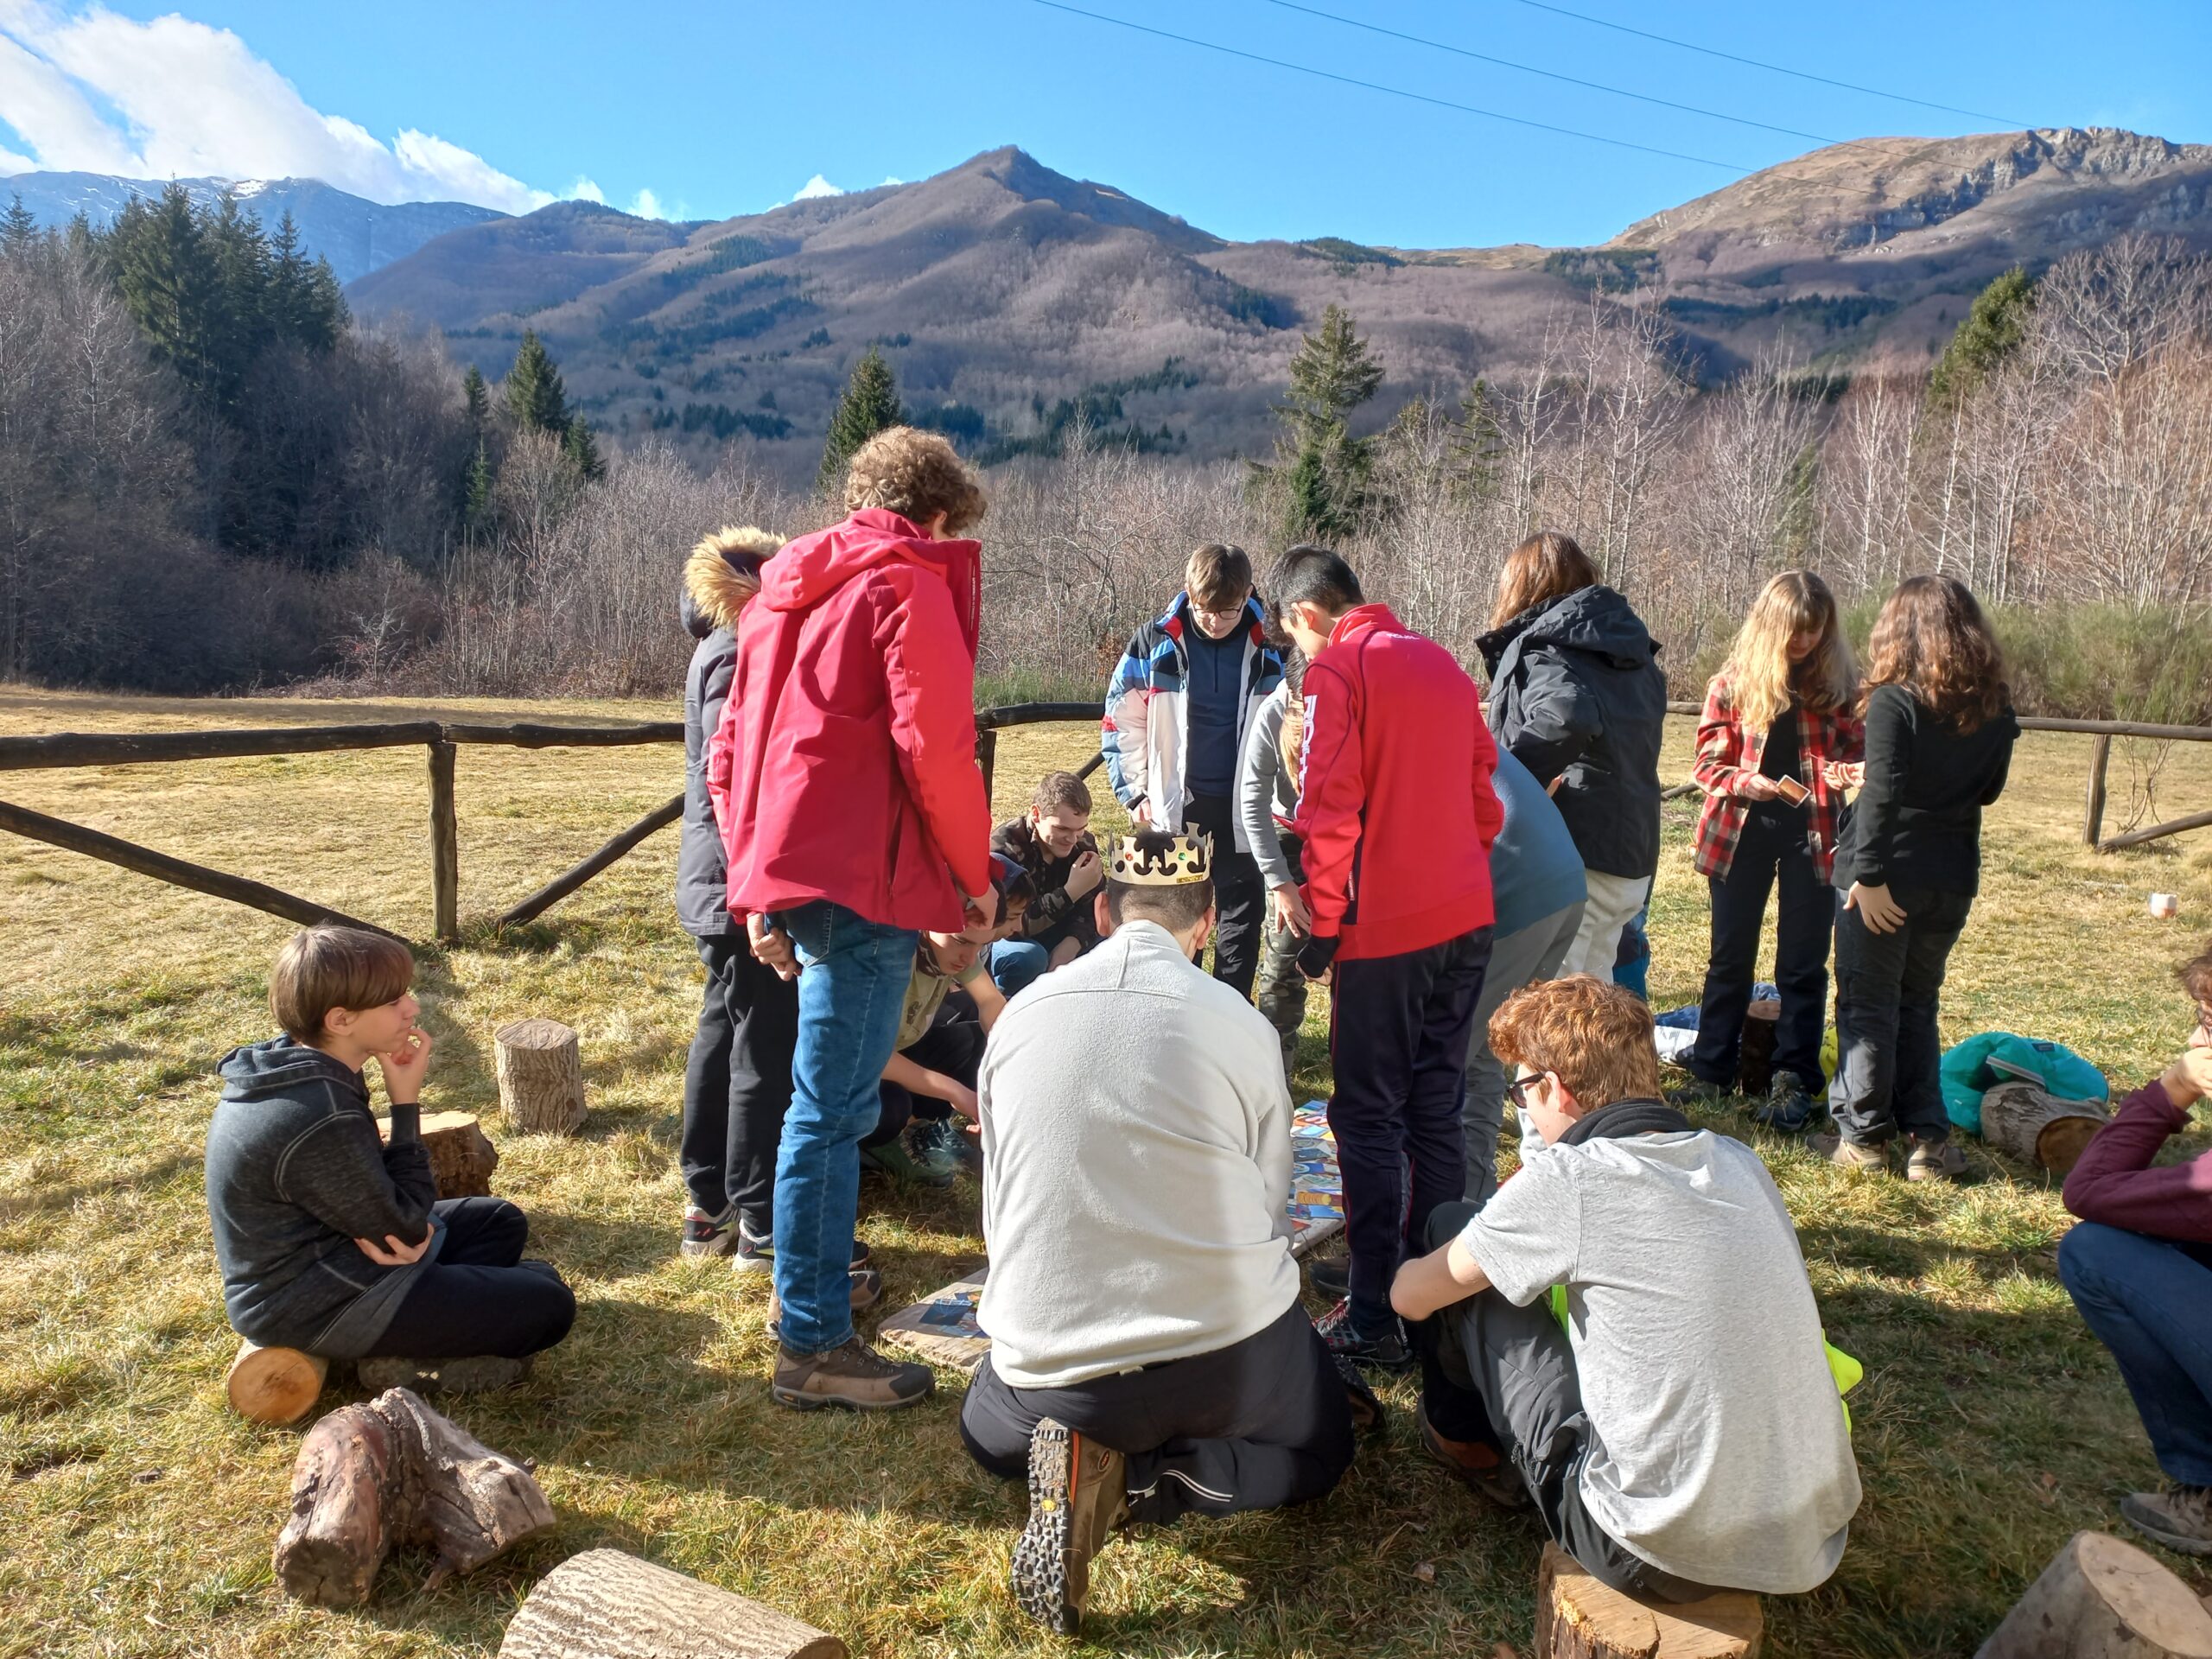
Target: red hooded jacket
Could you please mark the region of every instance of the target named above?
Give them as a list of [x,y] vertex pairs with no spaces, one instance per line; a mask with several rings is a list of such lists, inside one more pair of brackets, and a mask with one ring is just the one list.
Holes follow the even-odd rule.
[[886,509],[861,509],[837,525],[791,543],[763,566],[761,592],[740,616],[733,683],[707,758],[709,791],[728,855],[729,909],[740,916],[826,899],[881,925],[954,932],[963,927],[963,894],[981,895],[989,885],[991,818],[976,753],[973,684],[980,607],[980,543],[969,539],[930,540],[914,523]]
[[1488,853],[1504,817],[1491,781],[1497,757],[1478,688],[1446,650],[1402,626],[1385,605],[1367,603],[1348,611],[1334,623],[1326,647],[1310,663],[1304,682],[1306,733],[1297,820],[1315,940],[1340,937],[1334,959],[1356,960],[1404,954],[1441,944],[1495,920]]

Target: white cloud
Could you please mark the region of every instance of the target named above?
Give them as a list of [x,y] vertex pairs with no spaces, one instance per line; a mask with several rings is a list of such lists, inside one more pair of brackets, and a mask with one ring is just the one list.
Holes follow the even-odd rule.
[[555,199],[436,135],[405,128],[387,145],[356,122],[313,109],[293,85],[233,33],[172,14],[142,22],[92,5],[66,12],[39,0],[0,0],[0,112],[39,168],[106,172],[153,179],[188,176],[245,178],[313,177],[377,201],[461,200],[510,212],[527,212]]
[[0,146],[0,176],[6,176],[37,169],[35,161],[32,158]]
[[823,175],[817,173],[793,196],[794,201],[838,196],[846,193],[841,188],[830,183]]
[[579,175],[565,194],[567,199],[586,200],[604,205],[606,199],[602,189],[588,175]]
[[902,184],[906,181],[896,176],[887,176],[878,188],[897,187]]
[[656,193],[647,187],[638,191],[628,211],[634,216],[655,219],[663,219],[668,217]]

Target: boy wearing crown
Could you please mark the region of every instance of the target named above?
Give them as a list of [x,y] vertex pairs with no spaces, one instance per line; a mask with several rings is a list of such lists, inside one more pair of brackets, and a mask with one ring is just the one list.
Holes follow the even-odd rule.
[[980,1070],[984,1232],[993,1252],[978,1318],[993,1341],[962,1405],[963,1440],[985,1470],[1028,1480],[1033,1510],[1012,1563],[1014,1596],[1027,1613],[1065,1634],[1077,1629],[1088,1589],[1090,1557],[1119,1524],[1282,1506],[1325,1496],[1351,1462],[1353,1432],[1345,1383],[1301,1309],[1286,1214],[1292,1177],[1291,1103],[1274,1029],[1240,994],[1194,965],[1216,920],[1208,845],[1189,835],[1148,831],[1113,842],[1096,912],[1103,944],[1014,998],[995,1025]]

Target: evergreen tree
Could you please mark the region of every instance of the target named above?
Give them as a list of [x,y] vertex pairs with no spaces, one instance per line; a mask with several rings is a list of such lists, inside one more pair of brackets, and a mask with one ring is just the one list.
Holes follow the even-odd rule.
[[296,224],[287,209],[275,234],[266,238],[266,310],[273,335],[319,354],[334,348],[349,315],[334,276],[325,258],[308,259],[301,245]]
[[480,434],[464,474],[462,507],[462,528],[464,535],[473,538],[489,530],[493,520],[493,495],[494,474],[486,439]]
[[513,364],[503,385],[508,410],[518,431],[551,433],[566,437],[570,423],[562,376],[534,330],[525,330]]
[[1326,308],[1319,331],[1305,336],[1291,364],[1289,398],[1275,410],[1286,429],[1277,451],[1287,464],[1285,533],[1292,538],[1338,539],[1355,531],[1369,505],[1375,440],[1354,438],[1350,432],[1350,413],[1375,397],[1384,374],[1382,365],[1372,359],[1351,315],[1332,303]]
[[2015,352],[2024,340],[2027,320],[2036,303],[2035,283],[2018,265],[1994,278],[1975,298],[1967,318],[1962,321],[1932,372],[1928,393],[1932,404],[1947,409],[1972,393],[1989,374]]
[[1498,494],[1506,446],[1494,398],[1484,378],[1478,377],[1461,401],[1459,426],[1452,444],[1462,484],[1469,498],[1476,501],[1492,501]]
[[905,418],[892,370],[879,349],[872,346],[855,365],[830,426],[817,478],[818,486],[826,492],[834,489],[852,454],[877,433],[904,423]]
[[571,417],[565,429],[563,440],[563,451],[582,479],[594,482],[604,476],[605,467],[589,426],[584,416],[579,413]]
[[480,440],[489,423],[490,410],[488,388],[480,368],[472,363],[464,374],[463,388],[467,417],[471,429]]
[[207,232],[206,223],[181,186],[172,182],[155,201],[135,197],[117,217],[104,241],[122,298],[156,358],[173,367],[188,391],[218,409],[227,405],[237,385],[238,365],[225,355],[234,336],[220,268]]
[[35,215],[25,207],[19,193],[15,193],[4,213],[0,213],[0,254],[16,255],[32,245],[39,237],[40,232]]
[[202,227],[221,295],[219,325],[222,332],[215,348],[223,363],[225,374],[234,385],[254,358],[278,336],[271,310],[271,267],[270,245],[257,220],[241,208],[234,194],[226,190],[213,214],[204,220]]

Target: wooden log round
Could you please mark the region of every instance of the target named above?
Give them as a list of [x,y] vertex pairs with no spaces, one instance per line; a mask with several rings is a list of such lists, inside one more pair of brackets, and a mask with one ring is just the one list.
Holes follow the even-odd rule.
[[1757,1659],[1763,1649],[1763,1614],[1758,1598],[1745,1592],[1725,1592],[1690,1604],[1646,1604],[1601,1584],[1555,1543],[1546,1543],[1540,1567],[1535,1638],[1535,1659]]
[[512,1022],[495,1032],[495,1071],[503,1110],[509,1126],[522,1132],[571,1133],[585,1122],[586,1103],[577,1033],[563,1023],[541,1017]]
[[2063,1100],[2050,1096],[2032,1083],[2017,1079],[1996,1084],[1984,1093],[1981,1103],[1982,1136],[1988,1145],[2022,1161],[2034,1163],[2063,1177],[2072,1169],[2095,1134],[2107,1122],[2107,1109],[2101,1102]]
[[[425,1112],[421,1117],[421,1138],[429,1154],[439,1198],[491,1196],[490,1176],[499,1162],[498,1150],[483,1131],[477,1114],[456,1111]],[[379,1135],[389,1141],[390,1120],[378,1119]]]
[[327,1360],[294,1348],[264,1346],[245,1340],[226,1370],[226,1393],[232,1408],[251,1421],[272,1425],[289,1424],[306,1415],[321,1394],[327,1373]]
[[528,1468],[484,1446],[408,1390],[395,1388],[365,1405],[347,1406],[319,1420],[305,1437],[295,1467],[289,1518],[276,1541],[271,1560],[280,1584],[297,1599],[334,1607],[355,1606],[367,1599],[385,1554],[394,1545],[424,1542],[439,1552],[433,1583],[452,1573],[470,1571],[555,1522],[551,1509]]
[[2075,1535],[2029,1588],[1978,1652],[1977,1659],[2212,1659],[2212,1615],[2182,1580],[2144,1550],[2107,1535],[2083,1531]]
[[1754,1098],[1765,1096],[1771,1084],[1774,1053],[1778,1035],[1779,1001],[1764,997],[1748,1004],[1742,1028],[1738,1084],[1743,1093]]
[[556,1568],[532,1590],[509,1625],[499,1652],[499,1659],[848,1659],[845,1642],[745,1597],[728,1592],[616,1549],[601,1548],[581,1553]]

